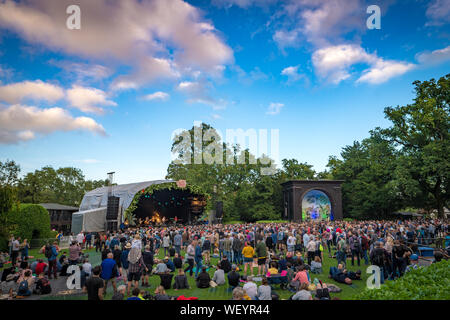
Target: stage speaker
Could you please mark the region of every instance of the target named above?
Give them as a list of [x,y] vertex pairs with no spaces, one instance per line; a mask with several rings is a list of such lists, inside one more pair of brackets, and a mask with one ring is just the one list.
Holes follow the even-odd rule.
[[117,220],[119,209],[119,202],[120,198],[119,197],[111,196],[109,197],[108,198],[107,209],[106,220]]
[[117,221],[107,221],[107,231],[113,231],[113,232],[118,230],[118,225]]
[[216,217],[217,219],[221,219],[223,215],[223,203],[222,201],[218,201],[217,203],[216,201]]

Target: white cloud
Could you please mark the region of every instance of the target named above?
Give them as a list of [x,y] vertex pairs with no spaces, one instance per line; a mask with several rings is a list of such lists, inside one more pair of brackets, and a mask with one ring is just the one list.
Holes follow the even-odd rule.
[[139,69],[132,73],[128,75],[121,76],[115,79],[110,88],[114,91],[133,89],[135,89],[145,84],[156,80],[165,79],[175,79],[181,76],[173,62],[169,60],[160,58],[147,57],[142,59]]
[[426,11],[426,15],[429,20],[426,24],[426,26],[437,26],[444,25],[450,22],[450,0],[434,0],[430,1]]
[[170,95],[164,92],[159,91],[145,96],[144,95],[144,99],[147,100],[151,101],[152,100],[158,100],[167,101],[165,100],[169,99]]
[[391,78],[401,75],[413,69],[417,65],[403,62],[391,61],[392,60],[385,61],[381,59],[369,69],[365,71],[361,77],[356,82],[366,82],[372,84],[379,84],[385,82]]
[[50,63],[58,67],[63,69],[67,74],[71,76],[75,76],[76,81],[80,82],[89,81],[98,81],[109,77],[114,73],[111,69],[105,66],[97,64],[92,64],[76,62],[64,61],[50,61]]
[[[134,0],[121,1],[113,0],[77,0],[82,12],[81,29],[74,31],[65,27],[67,18],[66,9],[69,5],[73,4],[73,0],[37,0],[19,1],[5,0],[0,3],[0,26],[15,31],[30,43],[42,45],[48,48],[87,58],[114,60],[132,68],[132,76],[121,80],[128,82],[127,88],[133,81],[135,86],[141,85],[148,80],[140,70],[145,69],[156,70],[155,73],[148,73],[149,81],[162,76],[165,78],[173,76],[173,69],[157,64],[163,60],[167,60],[169,65],[182,69],[187,66],[198,68],[207,73],[219,65],[224,65],[233,62],[233,52],[220,37],[214,26],[203,18],[200,11],[191,5],[181,0],[150,0],[146,1]],[[120,82],[116,87],[125,87]],[[135,82],[134,76],[138,78]]]
[[36,133],[46,135],[58,131],[87,131],[102,135],[106,135],[105,129],[92,118],[84,117],[80,117],[74,118],[65,110],[57,107],[45,109],[41,109],[33,106],[13,105],[8,107],[0,109],[0,143],[9,144],[34,139]]
[[225,109],[227,104],[227,102],[223,99],[217,99],[211,96],[209,92],[212,88],[211,84],[203,80],[193,82],[191,81],[184,81],[178,84],[177,89],[187,95],[188,98],[187,103],[198,103],[207,105],[211,106],[214,110]]
[[115,102],[108,100],[107,99],[106,93],[99,89],[93,88],[88,88],[76,85],[73,85],[71,89],[67,90],[67,98],[71,106],[80,110],[87,113],[103,114],[104,112],[103,106],[118,106]]
[[450,60],[450,46],[447,46],[446,48],[435,50],[431,52],[423,52],[416,55],[416,58],[419,63],[429,65],[433,65],[442,63],[446,61]]
[[385,60],[379,57],[375,54],[370,54],[358,45],[350,44],[348,45],[341,45],[326,47],[315,51],[312,58],[316,73],[321,77],[332,83],[337,84],[351,77],[350,69],[353,65],[362,63],[370,66],[370,68],[364,71],[362,76],[356,82],[367,82],[373,84],[378,84],[386,81],[393,77],[403,74],[411,69],[416,65],[404,62],[389,60]]
[[41,101],[56,102],[64,97],[64,90],[58,86],[48,83],[46,83],[40,80],[34,81],[25,81],[17,83],[8,84],[0,87],[0,100],[12,104],[21,102],[26,99],[38,100]]
[[281,75],[287,76],[289,82],[294,82],[306,77],[298,71],[299,67],[298,65],[296,66],[291,66],[287,67],[282,70]]
[[359,0],[292,0],[290,1],[285,1],[278,12],[273,16],[277,19],[283,18],[282,22],[274,25],[280,25],[274,33],[273,38],[282,50],[287,47],[297,47],[303,43],[303,38],[317,47],[323,47],[340,40],[343,35],[355,30],[363,30],[365,26],[365,11],[363,1]]
[[280,103],[276,103],[272,102],[273,103],[270,103],[269,107],[266,113],[269,115],[276,115],[280,113],[282,108],[284,107],[284,104]]

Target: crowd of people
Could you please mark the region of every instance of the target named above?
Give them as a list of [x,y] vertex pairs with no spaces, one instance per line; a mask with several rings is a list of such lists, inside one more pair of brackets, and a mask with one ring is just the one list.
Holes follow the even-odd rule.
[[[447,220],[422,220],[394,221],[308,221],[300,223],[264,223],[224,225],[220,224],[187,226],[180,225],[162,226],[129,227],[113,233],[81,233],[70,236],[71,244],[67,251],[61,251],[56,241],[41,248],[47,260],[38,259],[30,263],[20,239],[11,239],[9,256],[12,263],[11,267],[4,269],[2,276],[2,291],[20,297],[51,292],[50,278],[67,275],[68,265],[80,265],[82,286],[89,300],[103,300],[109,284],[113,287],[113,300],[144,300],[197,299],[183,295],[167,295],[166,290],[190,289],[188,277],[195,277],[195,286],[202,289],[225,286],[233,300],[270,300],[280,298],[274,287],[279,284],[282,289],[291,290],[291,300],[332,299],[330,293],[339,291],[339,287],[334,283],[348,285],[361,279],[361,270],[349,271],[348,265],[372,264],[380,267],[382,284],[386,279],[394,280],[412,269],[419,268],[419,246],[430,245],[435,246],[433,263],[448,258],[450,247],[449,225]],[[95,252],[101,252],[102,260],[100,265],[93,267],[84,251],[95,247]],[[148,290],[150,277],[159,277],[159,284],[151,294]],[[337,261],[326,271],[323,265],[324,255]],[[330,283],[325,283],[314,276],[328,271]],[[211,263],[214,257],[218,263]]]

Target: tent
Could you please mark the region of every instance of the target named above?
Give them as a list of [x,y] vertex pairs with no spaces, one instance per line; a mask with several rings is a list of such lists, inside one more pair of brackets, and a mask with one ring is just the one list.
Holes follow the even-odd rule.
[[[88,232],[96,232],[105,230],[106,215],[106,211],[108,200],[109,187],[101,187],[88,192],[84,195],[78,212],[73,213],[72,218],[72,232],[77,233],[82,230]],[[153,180],[155,181],[150,181],[113,186],[111,195],[114,196],[119,197],[119,217],[123,217],[123,213],[130,205],[135,195],[140,191],[152,185],[174,182],[174,180]]]
[[77,212],[72,215],[72,233],[76,234],[83,230],[87,232],[99,232],[104,231],[105,227],[106,215],[107,210],[106,206],[101,208],[93,209],[80,212]]

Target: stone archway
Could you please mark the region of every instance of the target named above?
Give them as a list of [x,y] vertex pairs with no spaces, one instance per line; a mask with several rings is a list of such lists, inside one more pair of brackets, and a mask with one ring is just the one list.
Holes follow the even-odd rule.
[[311,180],[291,180],[282,184],[283,188],[284,208],[283,218],[291,221],[298,222],[302,221],[302,202],[305,195],[312,190],[317,190],[323,192],[328,198],[331,204],[332,219],[337,220],[343,220],[341,184],[344,182],[340,180],[319,180],[315,181]]

